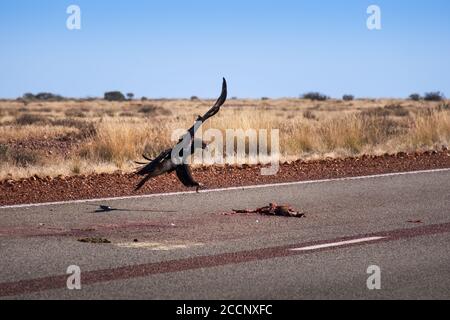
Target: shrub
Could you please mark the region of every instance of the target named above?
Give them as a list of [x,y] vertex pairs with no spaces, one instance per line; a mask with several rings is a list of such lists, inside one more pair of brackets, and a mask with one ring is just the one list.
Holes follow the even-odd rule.
[[30,125],[39,123],[43,124],[48,123],[48,118],[45,117],[41,115],[29,113],[27,113],[20,115],[16,120],[16,124],[21,125]]
[[104,95],[104,100],[111,101],[125,101],[126,99],[124,95],[119,91],[112,91],[110,92],[106,92]]
[[374,108],[370,108],[361,112],[362,117],[388,117],[390,114],[389,110],[386,109],[381,107],[376,107]]
[[169,109],[161,108],[160,107],[159,112],[160,114],[164,116],[168,116],[172,115],[172,113]]
[[39,163],[40,159],[40,158],[37,152],[31,150],[27,150],[23,149],[21,150],[12,150],[11,155],[11,157],[16,165],[20,167],[27,167],[31,165],[35,165]]
[[128,99],[129,100],[133,100],[134,96],[134,94],[132,93],[128,93],[126,94]]
[[41,158],[40,154],[36,151],[25,149],[19,149],[11,148],[6,145],[0,145],[0,165],[3,163],[9,163],[19,167],[27,167],[31,165],[35,165],[41,163]]
[[424,100],[427,101],[441,101],[445,99],[445,97],[441,92],[437,91],[438,92],[433,92],[425,93]]
[[445,103],[441,104],[438,108],[439,111],[446,110],[450,110],[450,104],[448,103]]
[[22,98],[27,101],[33,100],[42,101],[61,101],[65,100],[65,98],[59,95],[51,93],[46,92],[42,92],[35,95],[31,93],[25,93]]
[[303,113],[303,117],[310,120],[316,120],[316,116],[315,115],[312,111],[308,110]]
[[383,108],[380,107],[372,108],[365,110],[361,113],[363,117],[386,117],[393,116],[404,117],[409,115],[409,111],[407,110],[402,106],[398,104],[390,104],[392,105],[387,105]]
[[261,100],[263,101],[267,101],[271,99],[267,97],[266,97],[262,97]]
[[390,114],[396,116],[400,117],[404,117],[409,115],[409,111],[407,110],[402,106],[398,104],[393,104],[389,105],[386,105],[385,108]]
[[79,175],[81,172],[82,167],[80,159],[75,159],[72,164],[72,165],[70,169],[72,174]]
[[144,105],[137,111],[140,113],[148,114],[152,113],[156,113],[158,109],[156,106],[152,105]]
[[35,98],[34,94],[30,93],[26,93],[21,97],[25,100],[34,100]]
[[192,101],[196,101],[200,99],[196,96],[193,96],[189,99]]
[[9,150],[8,146],[0,144],[0,164],[5,163],[7,162],[8,158],[8,150]]
[[45,93],[39,93],[34,97],[38,100],[43,101],[61,101],[65,99],[62,96],[44,92]]
[[121,117],[133,117],[136,115],[132,112],[131,112],[125,111],[127,112],[123,112],[118,115]]
[[329,99],[329,97],[325,95],[318,92],[308,92],[310,93],[306,93],[301,97],[304,99],[308,99],[314,101],[325,101]]
[[65,118],[63,119],[57,119],[52,121],[51,124],[54,126],[61,126],[71,128],[75,128],[79,130],[79,133],[75,135],[76,138],[83,139],[91,137],[95,135],[96,133],[96,129],[94,124],[90,122],[75,119],[71,118]]
[[147,97],[143,96],[141,99],[141,101],[146,101],[149,99]]
[[86,118],[86,114],[81,110],[77,109],[69,109],[64,112],[64,114],[68,117]]
[[422,98],[420,94],[414,93],[415,94],[411,94],[409,97],[410,100],[415,101],[420,101]]
[[354,100],[354,96],[352,95],[344,95],[342,99],[345,101],[352,101]]
[[2,161],[9,162],[19,167],[27,167],[31,165],[35,165],[39,163],[41,159],[39,154],[36,151],[24,149],[18,149],[6,148],[6,151],[3,151],[4,155],[2,157]]

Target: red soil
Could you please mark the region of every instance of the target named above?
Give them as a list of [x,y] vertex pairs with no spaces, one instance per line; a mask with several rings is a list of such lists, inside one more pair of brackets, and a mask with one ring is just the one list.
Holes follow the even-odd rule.
[[[333,159],[306,162],[300,161],[288,164],[281,164],[279,173],[274,176],[261,176],[261,166],[240,166],[206,167],[193,170],[194,178],[209,188],[215,188],[299,181],[357,176],[431,169],[450,168],[450,151],[444,150],[423,153],[388,155],[376,157],[370,156],[364,156],[359,158]],[[133,191],[140,178],[132,174],[114,173],[116,174],[103,174],[54,178],[39,178],[35,177],[19,181],[6,181],[0,182],[0,205],[11,205],[15,204],[49,202],[80,199],[89,199],[184,191],[188,190],[179,182],[174,174],[159,177],[152,180],[138,192]]]

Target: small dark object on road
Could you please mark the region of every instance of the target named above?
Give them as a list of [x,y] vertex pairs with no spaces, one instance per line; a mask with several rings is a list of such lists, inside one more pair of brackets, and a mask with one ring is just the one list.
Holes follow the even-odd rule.
[[268,206],[264,207],[253,210],[246,209],[244,210],[233,210],[233,213],[237,214],[242,213],[246,214],[253,213],[257,213],[262,215],[275,216],[294,217],[301,218],[305,217],[305,214],[297,211],[292,208],[291,206],[285,205],[277,205],[276,203],[272,203]]
[[119,209],[116,209],[109,206],[104,205],[100,205],[99,207],[100,208],[96,210],[95,213],[102,213],[115,211],[119,211]]
[[411,220],[407,221],[408,223],[419,224],[423,223],[422,220]]
[[101,238],[81,238],[83,239],[78,239],[79,242],[85,243],[102,244],[109,244],[112,242],[107,239]]
[[105,211],[113,211],[114,209],[108,206],[101,205],[100,208],[101,209]]
[[103,205],[94,205],[98,207],[99,208],[95,210],[94,213],[102,213],[115,212],[113,211],[120,212],[157,212],[172,213],[177,211],[172,211],[152,210],[148,210],[136,209],[132,209],[114,208],[109,206]]

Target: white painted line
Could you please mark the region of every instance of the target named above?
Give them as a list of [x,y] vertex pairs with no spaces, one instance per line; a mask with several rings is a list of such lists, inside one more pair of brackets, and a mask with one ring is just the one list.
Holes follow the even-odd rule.
[[[405,172],[375,175],[341,178],[317,180],[303,181],[284,183],[259,185],[235,187],[205,190],[200,191],[200,194],[205,193],[211,193],[228,191],[260,189],[265,188],[289,186],[315,184],[333,182],[337,182],[359,180],[392,177],[409,175],[434,173],[445,172],[450,172],[450,168],[446,169],[439,169]],[[189,195],[193,195],[198,194],[194,191],[187,192],[181,192],[167,193],[131,196],[91,199],[77,200],[29,204],[4,206],[0,206],[0,209],[9,209],[26,208],[58,205],[71,204],[75,204],[110,201],[123,200],[141,199],[172,196]]]
[[292,251],[309,251],[326,248],[343,246],[346,245],[355,244],[375,241],[387,238],[385,237],[370,237],[366,238],[363,238],[345,241],[330,243],[329,243],[318,245],[309,246],[300,248],[290,249]]

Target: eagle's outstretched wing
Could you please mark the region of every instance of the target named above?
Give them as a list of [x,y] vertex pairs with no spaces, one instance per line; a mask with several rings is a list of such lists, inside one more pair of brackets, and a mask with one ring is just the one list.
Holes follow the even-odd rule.
[[199,116],[196,121],[196,122],[192,127],[188,129],[187,133],[180,139],[179,143],[181,143],[186,136],[189,141],[191,141],[194,137],[196,132],[204,122],[215,115],[219,112],[221,107],[225,102],[227,98],[227,83],[225,78],[223,78],[222,89],[221,94],[215,103],[210,110],[207,111],[203,116]]

